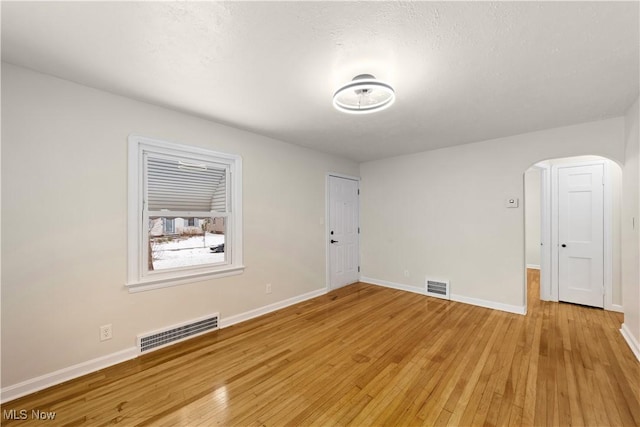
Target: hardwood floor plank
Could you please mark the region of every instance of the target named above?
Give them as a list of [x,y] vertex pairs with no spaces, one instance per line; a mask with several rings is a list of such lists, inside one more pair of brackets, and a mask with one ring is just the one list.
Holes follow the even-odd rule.
[[619,333],[622,314],[568,304],[539,301],[538,272],[529,270],[528,315],[521,316],[361,283],[351,285],[299,304],[144,355],[127,362],[4,404],[2,426],[39,425],[36,419],[12,420],[7,415],[11,409],[56,411],[56,419],[48,425],[100,426],[115,425],[162,426],[263,425],[268,426],[457,425],[547,425],[640,426],[640,365]]
[[486,426],[493,427],[501,424],[500,423],[501,409],[505,400],[500,394],[494,392],[491,399],[485,419],[483,425]]
[[522,408],[515,405],[514,404],[511,408],[511,409],[508,426],[526,426],[526,424],[523,424],[522,418],[523,410]]
[[[476,361],[476,365],[470,376],[471,379],[462,394],[460,400],[465,406],[463,411],[453,411],[449,422],[457,423],[460,425],[479,425],[483,424],[488,408],[497,377],[494,373],[494,366],[496,362],[497,354],[497,341],[504,336],[504,329],[509,323],[502,323],[493,329],[493,333],[488,342],[480,358]],[[501,316],[497,312],[496,316]]]
[[528,367],[526,379],[523,384],[524,394],[523,401],[519,402],[523,409],[522,418],[523,425],[534,425],[536,410],[537,408],[539,411],[544,399],[537,399],[537,385],[542,377],[539,373],[540,348],[542,331],[543,316],[539,312],[537,318],[533,326],[531,346],[528,352],[529,358],[527,361]]

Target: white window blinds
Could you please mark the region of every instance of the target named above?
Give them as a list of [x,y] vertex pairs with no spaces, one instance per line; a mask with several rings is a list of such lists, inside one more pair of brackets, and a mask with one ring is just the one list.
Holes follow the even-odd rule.
[[147,204],[146,209],[150,211],[169,211],[228,212],[229,201],[227,185],[229,171],[225,165],[195,160],[163,157],[146,153],[145,157],[146,199]]

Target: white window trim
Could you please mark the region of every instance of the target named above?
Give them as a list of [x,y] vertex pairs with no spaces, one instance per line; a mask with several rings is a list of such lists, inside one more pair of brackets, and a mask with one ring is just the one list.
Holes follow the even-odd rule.
[[[144,291],[234,275],[241,274],[245,268],[243,264],[242,231],[242,158],[237,155],[222,153],[200,148],[178,144],[133,134],[129,136],[128,169],[128,265],[126,286],[130,292]],[[144,275],[143,258],[145,240],[143,234],[142,206],[143,194],[143,154],[144,150],[175,155],[197,155],[224,160],[229,166],[232,176],[230,183],[231,209],[228,233],[225,238],[229,240],[232,253],[231,262],[222,266],[202,267],[168,271],[164,274],[152,275]]]

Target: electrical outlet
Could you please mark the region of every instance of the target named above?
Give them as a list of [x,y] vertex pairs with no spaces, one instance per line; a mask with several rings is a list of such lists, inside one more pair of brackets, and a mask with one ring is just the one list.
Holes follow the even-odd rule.
[[404,270],[404,275],[405,277],[409,277],[410,275],[409,270]]
[[112,326],[113,325],[109,324],[108,325],[104,325],[100,327],[100,341],[104,341],[112,339]]
[[265,288],[265,292],[266,294],[270,294],[272,291],[272,285],[269,283],[267,283]]

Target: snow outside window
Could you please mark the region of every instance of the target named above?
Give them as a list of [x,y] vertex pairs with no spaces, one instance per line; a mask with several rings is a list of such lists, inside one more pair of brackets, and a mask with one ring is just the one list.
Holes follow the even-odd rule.
[[133,291],[144,290],[203,280],[213,277],[242,273],[241,220],[241,157],[132,135],[129,142],[129,274],[127,286]]

